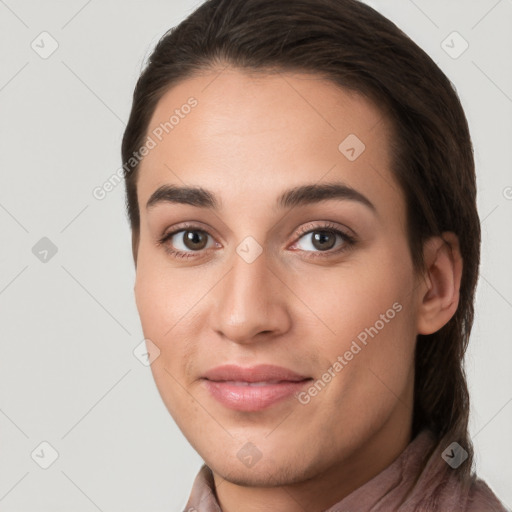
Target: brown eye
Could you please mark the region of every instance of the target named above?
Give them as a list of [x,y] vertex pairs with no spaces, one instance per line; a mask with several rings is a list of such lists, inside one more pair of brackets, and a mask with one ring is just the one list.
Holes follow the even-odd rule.
[[341,244],[348,241],[348,238],[342,233],[337,230],[314,229],[302,235],[297,243],[300,250],[323,252],[331,250],[336,245],[337,241],[341,240]]
[[322,225],[315,225],[311,223],[301,228],[296,235],[299,238],[291,248],[298,249],[308,258],[325,258],[339,255],[355,247],[357,241],[355,237],[340,230],[336,225],[331,222],[327,222]]
[[312,240],[312,244],[316,249],[321,250],[329,250],[335,245],[336,241],[336,237],[335,233],[327,231],[317,231],[312,233],[313,235]]
[[209,249],[214,243],[207,244],[211,238],[210,242],[214,242],[213,238],[206,232],[202,230],[189,228],[190,229],[181,229],[164,235],[158,242],[158,244],[164,246],[166,251],[170,254],[181,257],[191,257],[205,249]]
[[[208,236],[205,232],[194,230],[185,230],[185,231],[180,232],[184,234],[181,236],[183,245],[188,249],[195,251],[204,249],[206,247],[208,240]],[[179,231],[175,236],[179,235]]]
[[170,237],[169,237],[171,244],[179,250],[200,251],[205,248],[208,243],[208,234],[203,231],[195,230],[182,230],[176,232]]

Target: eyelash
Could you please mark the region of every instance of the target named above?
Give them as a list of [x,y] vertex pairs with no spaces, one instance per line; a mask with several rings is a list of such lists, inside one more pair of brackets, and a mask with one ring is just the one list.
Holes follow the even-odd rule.
[[[313,252],[309,251],[302,251],[308,253],[307,258],[324,258],[333,256],[349,250],[357,243],[356,238],[338,229],[334,224],[328,222],[321,225],[311,227],[311,223],[298,230],[295,234],[297,241],[304,236],[310,233],[321,231],[341,236],[344,243],[340,248],[333,250]],[[175,258],[184,259],[197,258],[196,254],[202,251],[181,251],[171,248],[166,242],[178,233],[185,231],[197,231],[211,236],[208,232],[195,225],[185,224],[174,230],[163,235],[157,242],[157,246],[163,246],[166,253]]]

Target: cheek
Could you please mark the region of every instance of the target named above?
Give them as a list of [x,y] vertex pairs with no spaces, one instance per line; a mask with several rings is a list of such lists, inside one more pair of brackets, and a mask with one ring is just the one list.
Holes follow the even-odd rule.
[[180,421],[179,425],[191,415],[195,414],[196,406],[184,389],[189,371],[189,362],[196,360],[191,352],[196,349],[194,343],[189,343],[191,336],[187,329],[190,319],[186,314],[194,302],[189,296],[195,294],[189,289],[185,291],[184,286],[171,277],[172,273],[166,274],[157,269],[156,265],[151,265],[141,262],[137,268],[135,291],[135,297],[143,332],[145,338],[149,339],[160,349],[160,354],[153,362],[150,367],[156,386],[163,401],[172,417]]
[[137,269],[135,289],[135,299],[145,337],[157,342],[169,327],[166,327],[171,319],[166,316],[173,311],[167,307],[169,298],[165,291],[166,287],[161,279],[160,281],[153,271],[148,271],[144,265],[139,264]]
[[148,257],[140,263],[137,268],[135,291],[136,302],[144,335],[156,344],[160,351],[160,356],[151,366],[157,385],[166,381],[168,385],[174,386],[172,375],[182,383],[191,375],[195,375],[192,366],[196,360],[198,333],[200,322],[199,315],[201,301],[209,287],[205,285],[205,281],[194,276],[192,280],[185,270],[167,268],[159,261]]
[[152,265],[145,261],[141,261],[137,268],[135,290],[135,298],[144,337],[151,340],[156,345],[160,351],[159,357],[152,363],[151,368],[160,391],[162,382],[169,380],[168,384],[173,384],[170,375],[166,375],[166,370],[174,374],[175,370],[169,367],[170,362],[181,358],[179,353],[181,344],[176,342],[182,339],[177,334],[181,328],[180,319],[184,314],[183,308],[188,300],[176,282],[172,282],[163,272],[159,271],[156,265]]
[[408,381],[414,358],[415,336],[415,322],[412,268],[404,245],[403,251],[390,244],[376,248],[364,258],[356,260],[351,264],[327,272],[320,268],[312,279],[298,281],[298,295],[307,297],[307,305],[315,314],[319,332],[323,332],[322,341],[322,358],[327,367],[333,365],[340,355],[344,360],[343,378],[337,380],[332,390],[338,387],[338,393],[356,393],[360,399],[377,385],[385,392],[386,386],[398,394],[402,392]]
[[185,318],[200,297],[201,287],[194,285],[195,281],[190,281],[182,270],[167,268],[158,257],[143,256],[140,260],[137,269],[135,287],[135,298],[142,325],[145,335],[151,335],[158,339],[164,339],[172,337],[173,331],[180,326],[180,319]]
[[308,274],[294,280],[294,291],[298,297],[303,297],[308,308],[304,310],[318,324],[318,328],[336,345],[336,340],[350,340],[366,328],[371,328],[377,321],[381,327],[381,315],[385,315],[384,322],[391,317],[391,323],[385,323],[387,329],[394,319],[405,315],[397,312],[398,306],[393,309],[393,304],[398,303],[405,309],[405,303],[411,302],[412,271],[403,255],[399,255],[396,250],[389,246],[382,246],[358,255],[335,268],[308,268]]

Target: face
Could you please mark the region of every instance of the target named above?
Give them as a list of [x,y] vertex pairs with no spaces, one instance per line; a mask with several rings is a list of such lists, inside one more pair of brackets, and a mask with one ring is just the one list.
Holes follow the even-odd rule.
[[379,109],[362,97],[315,76],[302,74],[251,75],[229,68],[198,75],[170,89],[158,104],[147,131],[152,147],[141,163],[137,187],[141,223],[136,263],[135,297],[145,337],[161,351],[150,367],[163,401],[184,435],[214,472],[231,481],[252,484],[298,482],[363,456],[376,443],[408,431],[411,415],[417,298],[414,272],[407,243],[404,196],[391,174],[389,147],[390,125]]

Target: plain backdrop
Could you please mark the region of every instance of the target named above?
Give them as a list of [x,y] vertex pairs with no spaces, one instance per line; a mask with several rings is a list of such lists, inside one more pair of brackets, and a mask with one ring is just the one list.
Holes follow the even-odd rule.
[[[0,459],[0,511],[182,511],[194,478],[202,461],[186,441],[163,405],[148,368],[132,353],[143,338],[133,296],[134,269],[131,256],[130,233],[124,209],[124,185],[117,186],[104,200],[96,200],[91,192],[120,168],[120,145],[135,83],[145,59],[161,35],[191,12],[200,2],[185,0],[74,0],[70,1],[0,0]],[[512,503],[512,371],[512,272],[511,268],[512,182],[512,0],[387,0],[370,4],[392,20],[430,54],[456,86],[468,118],[475,148],[483,240],[481,275],[477,291],[476,316],[466,365],[472,398],[471,428],[478,472],[509,507]]]

